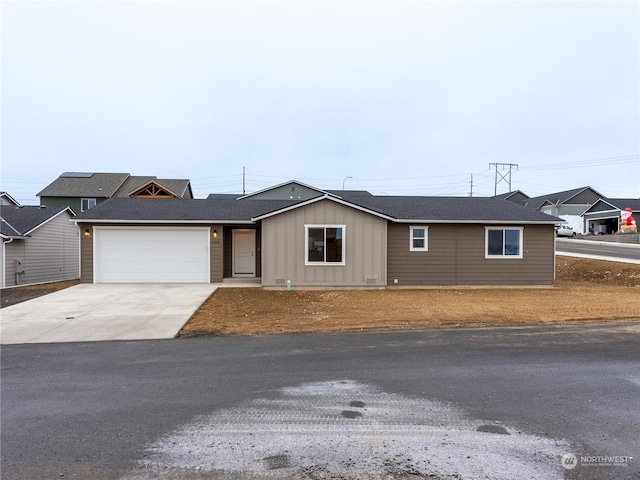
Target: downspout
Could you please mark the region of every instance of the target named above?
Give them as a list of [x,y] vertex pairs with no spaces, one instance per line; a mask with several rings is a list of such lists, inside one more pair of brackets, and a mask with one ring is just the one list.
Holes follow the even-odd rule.
[[14,239],[15,238],[11,237],[7,239],[9,240],[3,240],[2,243],[2,271],[1,288],[5,288],[6,284],[6,260],[5,245],[11,243]]

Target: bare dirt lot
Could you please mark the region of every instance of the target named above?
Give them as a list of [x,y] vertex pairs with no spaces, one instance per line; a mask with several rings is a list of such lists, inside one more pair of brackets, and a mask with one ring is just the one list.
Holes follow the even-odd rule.
[[573,322],[640,320],[640,265],[558,256],[557,261],[557,282],[553,288],[536,289],[528,288],[501,288],[481,289],[459,288],[400,290],[302,290],[282,291],[228,288],[218,289],[193,316],[180,332],[180,336],[211,335],[243,335],[277,333],[393,329],[409,329],[547,324]]
[[[180,332],[180,336],[217,335],[233,335],[387,329],[408,329],[548,324],[569,322],[640,321],[640,265],[557,256],[557,280],[554,288],[486,288],[480,289],[462,288],[387,290],[304,290],[280,291],[244,288],[219,288],[198,310]],[[77,284],[77,280],[3,289],[0,294],[2,308],[7,306]]]

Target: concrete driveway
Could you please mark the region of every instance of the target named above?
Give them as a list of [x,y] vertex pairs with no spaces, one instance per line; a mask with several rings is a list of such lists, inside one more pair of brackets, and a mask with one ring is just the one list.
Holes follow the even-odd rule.
[[9,344],[154,339],[173,338],[196,310],[216,289],[218,285],[210,284],[82,284],[5,308],[0,311],[0,344]]

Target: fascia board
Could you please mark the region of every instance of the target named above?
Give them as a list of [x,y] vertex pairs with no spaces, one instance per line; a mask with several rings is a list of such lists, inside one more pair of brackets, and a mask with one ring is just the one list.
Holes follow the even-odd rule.
[[246,221],[240,220],[223,220],[217,219],[195,220],[132,220],[110,219],[88,219],[84,218],[80,219],[74,218],[69,221],[79,224],[89,223],[96,224],[174,224],[226,224],[251,225],[256,223],[250,220]]
[[57,213],[58,214],[53,215],[39,224],[24,233],[24,235],[29,235],[36,230],[41,227],[48,223],[59,216],[68,211],[72,216],[73,218],[74,214],[73,211],[68,207],[66,207],[66,208]]
[[507,225],[554,225],[567,222],[564,220],[534,221],[492,220],[441,220],[419,219],[401,219],[396,221],[397,223],[406,224],[412,223],[423,224],[479,224],[484,225],[488,224],[497,225],[503,224]]
[[394,217],[389,216],[346,201],[327,193],[325,195],[302,202],[252,218],[252,221],[257,221],[291,211],[320,201],[327,200],[373,215],[390,221],[397,221]]

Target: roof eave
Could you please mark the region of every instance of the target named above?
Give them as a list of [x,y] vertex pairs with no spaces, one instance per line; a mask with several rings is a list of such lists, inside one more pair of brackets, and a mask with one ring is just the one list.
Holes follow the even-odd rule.
[[69,220],[77,224],[91,223],[102,224],[144,224],[214,224],[247,225],[251,225],[255,223],[251,220],[223,220],[217,219],[195,220],[182,220],[178,219],[166,220],[134,220],[112,219],[98,219],[74,218]]
[[554,225],[562,223],[566,223],[566,221],[561,219],[544,221],[520,220],[483,220],[481,219],[465,220],[417,219],[399,219],[395,222],[404,224],[415,223],[423,224],[427,223],[434,224],[480,224],[487,225],[485,224],[506,225]]

